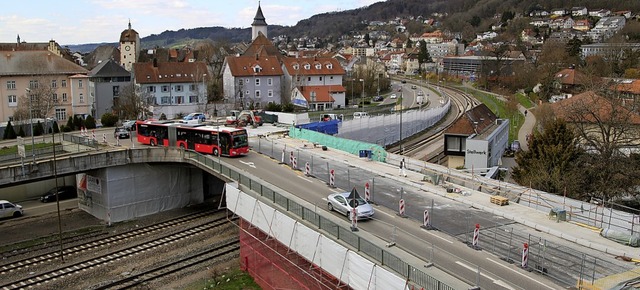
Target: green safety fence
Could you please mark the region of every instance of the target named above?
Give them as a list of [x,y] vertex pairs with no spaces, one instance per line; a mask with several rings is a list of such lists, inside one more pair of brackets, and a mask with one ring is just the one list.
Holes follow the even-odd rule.
[[[341,138],[305,129],[292,127],[289,131],[289,137],[306,140],[313,143],[322,145],[362,157],[366,157],[376,161],[385,162],[388,153],[386,151],[382,146],[375,144]],[[363,156],[364,153],[367,156]]]

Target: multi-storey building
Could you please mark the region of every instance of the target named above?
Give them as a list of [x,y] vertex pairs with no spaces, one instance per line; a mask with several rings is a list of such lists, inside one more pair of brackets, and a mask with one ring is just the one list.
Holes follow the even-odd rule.
[[112,113],[114,104],[116,104],[120,96],[120,93],[125,87],[133,85],[131,73],[115,61],[111,59],[100,63],[89,73],[91,87],[90,94],[95,101],[91,114],[99,120],[104,113]]
[[[280,63],[277,57],[262,53],[251,56],[230,56],[226,58],[223,67],[224,96],[227,102],[235,103],[240,108],[248,108],[252,106],[255,108],[260,108],[271,102],[278,104],[282,103],[282,92],[281,81],[283,73]],[[256,40],[265,39],[261,32]]]
[[337,60],[333,58],[294,58],[288,57],[282,59],[282,63],[285,83],[290,84],[292,89],[291,99],[294,104],[311,110],[323,110],[337,108],[342,108],[346,106],[345,95],[346,91],[342,84],[345,71]]
[[145,63],[134,63],[133,66],[135,74],[135,83],[139,88],[143,95],[143,99],[147,102],[149,110],[153,113],[153,117],[157,118],[163,114],[168,118],[175,118],[177,115],[200,111],[203,112],[207,103],[207,93],[205,83],[205,78],[210,74],[204,62],[166,62],[160,63],[154,60],[153,62]]
[[[0,105],[0,120],[6,121],[14,119],[14,115],[20,106],[28,106],[27,112],[31,110],[33,118],[47,118],[54,117],[59,120],[65,120],[70,116],[78,114],[90,114],[93,101],[89,93],[89,84],[88,71],[74,63],[48,50],[32,50],[28,51],[2,51],[0,58],[0,96],[3,101]],[[22,105],[21,102],[28,102]]]

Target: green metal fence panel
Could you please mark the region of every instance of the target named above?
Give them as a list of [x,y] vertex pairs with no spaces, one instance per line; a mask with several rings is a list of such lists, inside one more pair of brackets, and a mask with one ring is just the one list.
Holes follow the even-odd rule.
[[338,232],[339,230],[339,239],[344,241],[351,246],[357,249],[358,249],[359,243],[359,237],[354,234],[351,230],[352,229],[344,229],[346,228],[339,227]]
[[360,246],[359,250],[365,254],[371,257],[377,261],[382,261],[383,250],[369,241],[361,238],[359,244],[360,242]]
[[408,277],[408,264],[396,256],[386,251],[383,251],[383,265],[385,265],[390,268],[404,277]]

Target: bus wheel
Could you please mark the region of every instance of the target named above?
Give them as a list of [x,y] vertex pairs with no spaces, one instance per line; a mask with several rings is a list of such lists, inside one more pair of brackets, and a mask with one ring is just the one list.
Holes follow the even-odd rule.
[[150,146],[156,146],[155,141],[154,140],[150,140]]
[[219,153],[218,149],[214,149],[213,151],[213,155],[216,156],[220,155],[219,154]]

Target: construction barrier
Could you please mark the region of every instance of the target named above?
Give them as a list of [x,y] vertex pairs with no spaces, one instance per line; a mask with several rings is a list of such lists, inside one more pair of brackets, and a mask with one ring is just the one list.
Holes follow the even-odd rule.
[[96,136],[95,131],[96,130],[92,129],[92,137],[93,141],[96,141]]
[[306,176],[310,176],[310,166],[309,162],[306,162],[305,165],[305,174]]
[[424,210],[423,221],[423,228],[430,228],[431,226],[429,212],[428,210]]
[[295,157],[293,157],[292,166],[293,169],[296,170],[297,170],[297,158]]
[[106,134],[107,133],[103,133],[103,143],[107,143]]
[[357,212],[356,208],[352,208],[351,215],[351,230],[354,231],[358,231],[357,224]]
[[294,153],[293,151],[290,152],[289,161],[290,164],[293,168]]
[[399,215],[402,217],[404,217],[405,213],[405,203],[404,199],[400,199],[399,204]]

